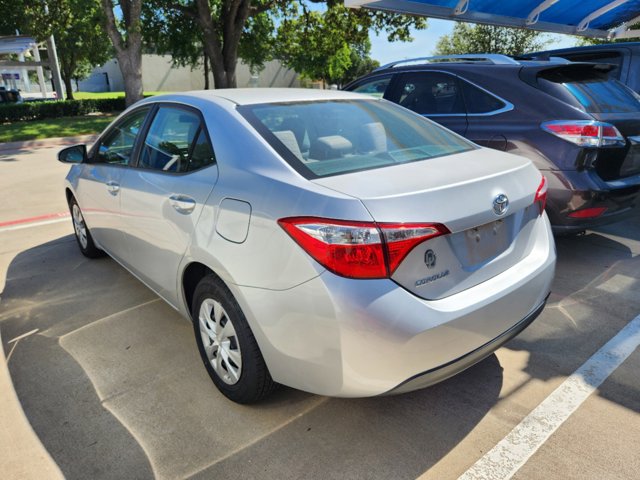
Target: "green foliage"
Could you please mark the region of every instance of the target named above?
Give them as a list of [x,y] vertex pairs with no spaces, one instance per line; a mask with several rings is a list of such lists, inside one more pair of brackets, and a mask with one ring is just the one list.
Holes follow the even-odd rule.
[[542,50],[552,40],[545,40],[540,32],[530,30],[463,23],[457,23],[451,35],[445,35],[440,38],[436,46],[436,55],[487,53],[495,53],[516,56],[532,51]]
[[96,112],[115,112],[125,110],[125,103],[124,98],[109,98],[107,99],[92,99],[59,101],[27,102],[19,104],[4,105],[0,106],[0,124],[22,121],[40,120],[50,118],[68,117],[85,115]]
[[272,59],[272,53],[275,46],[275,42],[274,33],[275,29],[274,16],[266,12],[250,17],[247,21],[239,45],[239,57],[249,66],[252,73],[256,74],[262,70],[265,62]]
[[168,54],[172,56],[173,64],[177,66],[189,66],[194,68],[200,65],[203,55],[202,37],[195,19],[178,10],[169,7],[169,2],[162,0],[143,1],[142,8],[142,20],[145,49],[146,53]]
[[368,57],[370,49],[369,31],[386,31],[389,41],[410,41],[410,28],[425,29],[427,24],[424,19],[363,10],[355,10],[344,7],[342,3],[332,2],[325,11],[310,10],[308,4],[302,0],[297,7],[283,13],[283,19],[278,29],[275,44],[275,57],[279,58],[286,65],[309,79],[321,79],[327,82],[341,85],[353,78],[354,73],[372,61]]

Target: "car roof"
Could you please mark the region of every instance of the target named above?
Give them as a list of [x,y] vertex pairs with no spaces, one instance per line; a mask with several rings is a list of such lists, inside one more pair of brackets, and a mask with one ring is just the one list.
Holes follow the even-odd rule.
[[308,101],[343,100],[356,99],[366,99],[371,100],[371,97],[364,95],[355,93],[336,90],[329,90],[294,88],[232,88],[228,89],[223,89],[183,92],[177,95],[162,95],[152,97],[154,101],[169,100],[177,96],[184,97],[191,97],[203,100],[212,100],[223,99],[231,102],[237,105],[247,105],[269,103],[278,103]]

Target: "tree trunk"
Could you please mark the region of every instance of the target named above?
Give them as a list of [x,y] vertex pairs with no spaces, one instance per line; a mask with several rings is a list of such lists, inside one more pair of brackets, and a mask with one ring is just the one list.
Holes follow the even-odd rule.
[[70,76],[65,74],[63,80],[65,86],[66,94],[66,99],[69,100],[74,100],[74,98],[72,86],[72,80]]
[[143,98],[142,67],[142,57],[141,52],[131,48],[116,53],[119,66],[123,76],[125,95],[125,105],[128,107]]
[[219,30],[213,21],[212,14],[208,0],[196,0],[197,20],[203,31],[203,40],[205,53],[209,58],[214,79],[214,89],[237,87],[236,68],[238,57],[238,48],[244,27],[250,14],[251,0],[228,0],[222,4],[226,14],[222,14],[223,22],[221,39],[219,35]]
[[[115,49],[119,67],[123,76],[125,91],[125,103],[127,107],[143,98],[142,71],[142,39],[140,18],[141,14],[141,0],[131,0],[119,3],[122,15],[122,20],[116,20],[114,12],[114,5],[112,0],[101,0],[106,18],[105,27]],[[120,24],[127,30],[126,41],[119,29]]]
[[204,89],[206,90],[210,89],[209,72],[208,58],[205,51],[203,56],[204,72]]

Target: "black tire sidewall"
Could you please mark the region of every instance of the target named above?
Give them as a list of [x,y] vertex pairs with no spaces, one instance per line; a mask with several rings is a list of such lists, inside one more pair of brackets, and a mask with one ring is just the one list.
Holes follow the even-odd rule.
[[[243,313],[236,300],[226,286],[213,275],[209,275],[201,280],[195,290],[191,312],[196,340],[202,360],[209,375],[216,386],[226,397],[238,403],[252,403],[259,400],[268,393],[264,387],[265,380],[267,384],[273,383],[271,379],[254,337]],[[199,323],[199,312],[202,302],[208,298],[217,301],[222,305],[234,327],[239,345],[242,361],[242,368],[240,378],[237,383],[230,385],[224,382],[215,371],[208,360],[202,341]]]
[[[96,258],[100,257],[104,255],[103,251],[96,247],[88,227],[86,224],[82,210],[74,197],[71,197],[69,204],[69,208],[71,216],[72,224],[74,227],[74,236],[81,252],[85,256],[89,258]],[[80,211],[84,222],[87,235],[87,245],[85,249],[82,245],[75,230],[73,215],[73,208],[75,204]]]

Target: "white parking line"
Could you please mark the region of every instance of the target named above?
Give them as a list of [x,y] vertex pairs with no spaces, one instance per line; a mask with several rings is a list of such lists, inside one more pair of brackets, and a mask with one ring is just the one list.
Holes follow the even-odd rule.
[[0,228],[0,233],[4,232],[24,229],[52,224],[64,222],[69,222],[68,216],[66,217],[60,218],[29,223],[21,224],[5,227]]
[[640,315],[628,324],[569,377],[502,440],[459,477],[459,480],[476,480],[480,479],[503,480],[510,479],[545,442],[594,391],[633,353],[640,343]]

